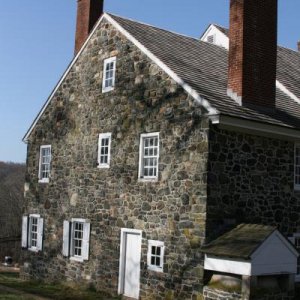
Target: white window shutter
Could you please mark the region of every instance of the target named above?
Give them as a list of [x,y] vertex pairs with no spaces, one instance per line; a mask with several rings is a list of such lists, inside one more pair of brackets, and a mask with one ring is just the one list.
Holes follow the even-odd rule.
[[22,219],[22,239],[21,244],[22,248],[27,248],[28,246],[28,216],[23,216]]
[[82,256],[83,260],[88,260],[89,258],[89,249],[90,231],[90,223],[84,223],[83,228],[83,235],[82,252]]
[[43,227],[44,219],[42,218],[38,218],[37,235],[37,249],[38,251],[42,251],[43,245]]
[[63,251],[63,256],[68,257],[70,253],[70,222],[66,220],[64,220],[63,225],[63,248],[62,253]]

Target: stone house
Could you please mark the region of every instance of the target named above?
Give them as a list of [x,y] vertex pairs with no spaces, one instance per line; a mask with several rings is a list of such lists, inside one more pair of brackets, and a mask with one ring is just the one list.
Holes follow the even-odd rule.
[[[203,36],[202,41],[103,12],[103,1],[81,0],[78,4],[75,57],[24,137],[28,146],[22,238],[23,258],[22,276],[41,279],[73,281],[92,285],[97,289],[138,299],[201,299],[203,291],[206,298],[250,298],[249,291],[242,288],[249,279],[253,282],[264,281],[243,272],[234,275],[241,279],[242,290],[236,294],[214,294],[203,289],[212,277],[231,275],[230,269],[221,269],[228,257],[219,257],[217,252],[207,252],[209,247],[218,243],[225,232],[230,232],[231,241],[246,233],[254,239],[245,239],[250,258],[254,251],[253,244],[264,249],[276,248],[269,254],[276,267],[260,272],[259,276],[284,275],[286,297],[291,289],[291,280],[298,279],[297,252],[287,238],[300,248],[300,145],[300,52],[277,46],[277,0],[255,1],[231,0],[231,19],[229,32],[212,24]],[[219,262],[215,269],[208,268],[211,253],[216,255]],[[245,222],[245,227],[235,227]],[[257,238],[257,231],[264,233]]]

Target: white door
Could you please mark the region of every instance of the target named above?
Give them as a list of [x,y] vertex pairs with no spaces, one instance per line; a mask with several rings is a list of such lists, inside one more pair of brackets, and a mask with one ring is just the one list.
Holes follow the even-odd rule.
[[140,278],[140,270],[141,248],[141,233],[132,231],[130,232],[123,230],[121,238],[120,273],[119,284],[120,290],[118,291],[126,296],[137,299],[139,298]]

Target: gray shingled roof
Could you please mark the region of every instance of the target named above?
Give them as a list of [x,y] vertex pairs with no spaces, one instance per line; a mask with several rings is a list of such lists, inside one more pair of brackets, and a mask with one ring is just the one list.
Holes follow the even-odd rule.
[[276,229],[276,227],[270,226],[251,224],[240,224],[239,226],[221,236],[207,245],[202,246],[201,251],[202,252],[216,256],[237,258],[246,259],[250,259],[252,255],[255,251]]
[[[148,25],[109,14],[112,18],[180,77],[185,82],[195,90],[223,115],[235,117],[288,127],[300,129],[300,105],[281,91],[277,89],[276,98],[276,109],[268,112],[259,108],[250,108],[241,106],[232,99],[227,96],[227,72],[228,64],[227,60],[228,54],[227,50],[221,47],[161,29]],[[281,47],[278,47],[278,80],[293,92],[296,96],[300,97],[300,53]]]

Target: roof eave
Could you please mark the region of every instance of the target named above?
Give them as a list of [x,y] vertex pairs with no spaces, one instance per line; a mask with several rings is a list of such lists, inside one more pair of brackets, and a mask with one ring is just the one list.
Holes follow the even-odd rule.
[[223,114],[209,116],[213,124],[221,127],[219,128],[237,131],[245,133],[256,134],[261,136],[278,138],[280,139],[294,141],[300,141],[300,130],[296,128],[277,125],[269,123],[256,121],[243,118],[235,117]]

